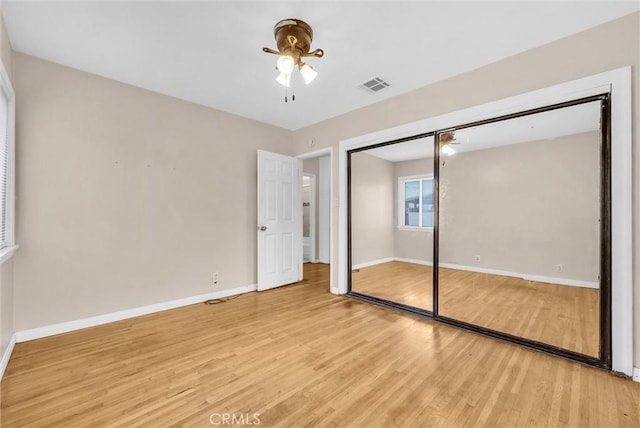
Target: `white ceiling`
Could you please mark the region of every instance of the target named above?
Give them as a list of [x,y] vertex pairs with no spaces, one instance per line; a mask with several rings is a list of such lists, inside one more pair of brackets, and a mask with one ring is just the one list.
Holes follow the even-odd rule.
[[[289,129],[297,129],[481,66],[583,30],[638,10],[638,1],[610,2],[342,2],[216,2],[29,2],[4,0],[2,9],[13,48],[17,51],[144,88]],[[262,46],[275,47],[272,30],[274,24],[285,17],[306,20],[314,29],[314,48],[323,48],[326,57],[307,61],[319,72],[319,77],[306,88],[300,78],[295,83],[296,101],[284,104],[284,88],[275,82],[275,57],[261,52]],[[392,86],[376,94],[367,93],[357,85],[379,75]]]
[[[455,132],[455,139],[451,147],[458,153],[481,150],[515,144],[556,138],[564,136],[596,131],[600,130],[600,101],[595,101],[555,110],[548,111],[464,129]],[[388,161],[395,162],[428,158],[433,158],[434,137],[427,137],[402,143],[375,148],[363,152]]]

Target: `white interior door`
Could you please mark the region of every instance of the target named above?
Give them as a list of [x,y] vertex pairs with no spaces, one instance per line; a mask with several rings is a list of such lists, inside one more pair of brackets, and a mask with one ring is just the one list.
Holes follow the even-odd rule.
[[258,277],[257,290],[264,290],[296,282],[302,280],[302,161],[295,158],[259,150],[258,154],[257,207],[257,265]]

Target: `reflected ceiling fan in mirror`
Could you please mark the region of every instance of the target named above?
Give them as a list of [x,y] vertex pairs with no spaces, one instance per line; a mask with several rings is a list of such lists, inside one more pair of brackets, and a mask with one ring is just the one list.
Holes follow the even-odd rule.
[[[287,88],[291,87],[291,77],[294,70],[297,67],[306,84],[310,83],[314,80],[318,73],[309,65],[304,62],[301,58],[310,57],[322,58],[324,54],[323,49],[316,49],[310,52],[313,36],[313,32],[311,27],[304,21],[297,19],[286,19],[278,22],[274,27],[274,36],[276,41],[277,51],[267,47],[262,48],[263,52],[278,55],[276,67],[280,74],[276,77],[276,81]],[[295,100],[294,94],[291,100]],[[287,102],[287,96],[285,96],[285,102]]]
[[[456,132],[452,131],[446,131],[439,134],[439,138],[441,150],[443,154],[450,156],[456,153],[456,150],[451,146],[461,144],[461,142],[470,143],[470,136],[475,130],[475,128],[465,128],[460,131]],[[461,136],[463,141],[458,141]]]
[[455,142],[455,135],[453,131],[447,131],[439,134],[439,140],[442,153],[451,156],[457,152],[450,146],[453,144],[459,144]]

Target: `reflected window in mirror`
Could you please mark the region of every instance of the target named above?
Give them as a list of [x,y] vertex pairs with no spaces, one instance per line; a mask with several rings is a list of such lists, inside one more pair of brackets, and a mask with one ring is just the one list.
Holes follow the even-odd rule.
[[402,196],[399,200],[399,228],[404,229],[422,229],[429,230],[433,228],[434,214],[433,193],[433,175],[426,175],[414,177],[399,177],[399,192]]

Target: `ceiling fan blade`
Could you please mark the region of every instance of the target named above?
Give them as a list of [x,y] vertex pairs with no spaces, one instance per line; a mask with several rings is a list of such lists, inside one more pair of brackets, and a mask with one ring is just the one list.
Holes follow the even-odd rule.
[[315,49],[315,50],[310,52],[304,53],[303,52],[302,57],[309,57],[311,56],[319,58],[323,57],[324,53],[325,52],[321,49]]

